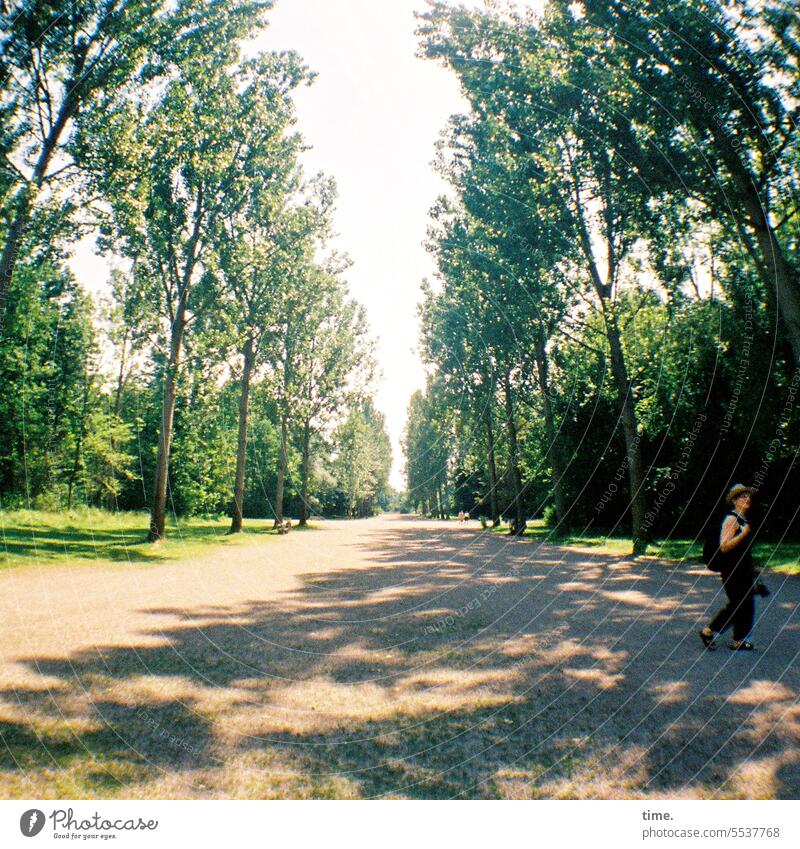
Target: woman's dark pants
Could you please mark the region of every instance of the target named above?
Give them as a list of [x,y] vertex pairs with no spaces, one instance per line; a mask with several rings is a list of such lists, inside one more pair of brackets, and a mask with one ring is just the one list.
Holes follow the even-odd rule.
[[723,586],[728,599],[728,604],[717,613],[708,626],[712,630],[719,633],[724,632],[728,627],[733,626],[733,639],[738,641],[746,639],[752,628],[754,616],[754,600],[752,589],[755,576],[752,567],[746,568],[740,568],[745,564],[739,564],[738,568],[722,571]]

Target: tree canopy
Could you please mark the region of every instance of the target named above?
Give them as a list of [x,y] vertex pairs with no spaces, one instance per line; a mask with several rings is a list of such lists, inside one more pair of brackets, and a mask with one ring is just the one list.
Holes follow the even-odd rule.
[[[453,116],[439,143],[438,166],[450,189],[432,209],[430,246],[438,269],[421,306],[421,349],[429,370],[428,388],[411,400],[405,446],[410,499],[417,508],[439,514],[453,508],[512,518],[512,532],[523,530],[526,517],[544,514],[557,529],[596,527],[608,531],[627,525],[638,553],[652,536],[679,527],[697,533],[733,479],[754,480],[763,490],[773,528],[797,520],[782,493],[793,472],[796,439],[786,438],[798,412],[792,401],[798,379],[800,270],[796,239],[798,27],[784,4],[721,3],[714,0],[590,3],[551,0],[540,14],[491,3],[483,11],[432,1],[420,16],[421,54],[450,68],[458,79],[470,112]],[[443,421],[464,438],[437,439],[433,431]]]

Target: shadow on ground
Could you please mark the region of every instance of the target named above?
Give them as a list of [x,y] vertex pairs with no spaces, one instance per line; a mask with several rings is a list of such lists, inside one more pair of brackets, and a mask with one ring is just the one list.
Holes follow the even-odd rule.
[[405,521],[368,539],[359,553],[371,561],[332,571],[306,573],[298,591],[230,607],[152,609],[147,612],[175,624],[149,633],[162,641],[158,646],[101,649],[76,656],[22,658],[29,683],[0,692],[3,713],[0,776],[8,795],[137,796],[512,798],[674,796],[796,798],[800,792],[800,708],[798,704],[798,581],[789,578],[776,588],[757,627],[761,651],[753,656],[702,652],[695,628],[717,602],[715,580],[699,569],[608,558]]

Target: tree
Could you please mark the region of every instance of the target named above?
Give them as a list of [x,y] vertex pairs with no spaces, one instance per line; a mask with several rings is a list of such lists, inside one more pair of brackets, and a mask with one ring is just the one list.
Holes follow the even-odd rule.
[[283,520],[285,485],[287,475],[291,432],[297,421],[295,405],[302,393],[303,380],[300,366],[303,352],[316,331],[311,321],[317,314],[317,307],[321,294],[316,285],[313,258],[307,254],[304,260],[291,268],[284,282],[280,308],[276,316],[276,330],[267,357],[271,372],[270,379],[271,390],[277,409],[280,431],[280,449],[273,507],[276,527],[280,526]]
[[[578,251],[564,252],[564,259],[577,255],[595,302],[589,307],[600,312],[617,390],[621,423],[626,445],[634,551],[638,553],[644,547],[645,481],[636,416],[634,388],[631,384],[621,337],[619,307],[620,274],[630,249],[642,233],[642,215],[651,194],[630,164],[630,149],[637,149],[634,130],[605,111],[601,102],[605,70],[596,68],[585,58],[583,34],[565,23],[555,12],[542,23],[509,15],[507,21],[498,15],[453,11],[438,2],[424,19],[427,55],[445,60],[458,74],[474,112],[478,138],[489,136],[496,156],[504,156],[524,170],[529,180],[528,191],[520,198],[518,212],[551,220],[552,210]],[[503,379],[511,454],[515,455],[511,369],[505,369]],[[479,199],[492,191],[484,178],[478,183]],[[540,356],[546,349],[540,334],[536,348]],[[540,368],[540,381],[547,369]]]
[[345,495],[348,518],[366,517],[374,514],[378,510],[380,497],[388,492],[388,478],[391,465],[391,447],[383,415],[376,411],[371,401],[367,400],[359,407],[353,409],[347,419],[338,429],[334,440],[337,454],[334,464],[338,485]]
[[76,452],[90,407],[95,401],[89,389],[96,379],[96,336],[91,317],[91,304],[68,272],[43,259],[33,263],[27,258],[21,263],[9,293],[7,326],[0,339],[0,452],[0,491],[18,494],[28,506],[40,495],[51,494],[58,504],[62,500],[61,487],[80,471],[80,447]]
[[169,459],[177,384],[185,332],[198,315],[211,308],[214,235],[222,218],[244,203],[251,176],[271,167],[270,158],[284,152],[283,136],[292,116],[290,93],[306,75],[294,54],[267,56],[245,64],[233,75],[224,61],[189,66],[167,86],[163,95],[151,109],[142,99],[120,103],[113,118],[90,139],[97,157],[107,156],[102,183],[114,213],[108,229],[111,243],[135,262],[134,271],[158,300],[168,337],[163,378],[163,398],[149,537],[152,542],[164,538]]
[[300,433],[301,459],[300,525],[306,525],[309,517],[309,486],[311,471],[311,445],[315,434],[329,430],[336,417],[351,401],[363,397],[374,370],[374,366],[365,311],[360,305],[346,297],[344,284],[335,272],[339,270],[318,267],[312,270],[318,291],[322,294],[308,323],[314,330],[314,334],[307,338],[297,357],[297,373],[300,390],[295,408]]
[[449,484],[453,435],[449,414],[439,386],[429,380],[425,393],[418,391],[413,394],[410,400],[404,438],[404,451],[406,458],[406,476],[410,501],[416,509],[441,519],[446,519],[450,511]]
[[615,86],[603,86],[611,109],[622,108],[640,137],[642,154],[635,163],[643,181],[698,200],[711,214],[738,232],[780,317],[796,363],[800,366],[800,271],[795,244],[796,216],[791,198],[798,186],[797,122],[800,117],[799,27],[796,12],[786,3],[751,4],[745,0],[693,0],[684,3],[651,0],[633,5],[625,2],[567,4],[561,0],[556,5],[566,26],[586,30],[596,62],[615,69]]
[[494,526],[500,523],[499,482],[496,469],[495,398],[498,377],[496,343],[503,335],[495,333],[498,318],[491,299],[482,295],[480,275],[475,267],[482,250],[474,242],[464,219],[449,220],[448,204],[441,201],[434,213],[440,226],[439,232],[433,231],[429,247],[436,255],[442,282],[442,291],[436,292],[429,286],[424,286],[425,299],[421,309],[421,350],[424,360],[438,368],[437,379],[449,406],[455,405],[459,412],[473,421],[477,431],[483,433],[488,479],[487,498]]
[[[297,281],[296,268],[307,268],[310,255],[327,233],[335,189],[330,182],[318,179],[302,202],[293,201],[292,194],[297,193],[300,180],[296,158],[300,143],[299,136],[283,139],[283,150],[271,152],[269,167],[254,174],[248,187],[245,205],[221,219],[218,233],[215,240],[218,257],[219,278],[223,288],[222,298],[227,307],[213,316],[226,321],[241,359],[241,390],[231,533],[238,533],[242,527],[245,480],[250,382],[261,361],[264,346],[276,347],[281,316],[290,298],[289,288]],[[261,107],[269,106],[267,100],[262,100]]]
[[176,64],[209,52],[209,42],[228,52],[242,34],[260,25],[271,3],[254,0],[221,2],[145,0],[48,0],[44,2],[8,2],[0,7],[3,65],[3,207],[6,226],[0,263],[0,330],[4,322],[6,294],[22,249],[34,207],[44,189],[50,196],[57,186],[89,163],[78,148],[71,147],[72,131],[85,122],[96,125],[113,106],[115,95],[131,83],[139,84],[173,74]]

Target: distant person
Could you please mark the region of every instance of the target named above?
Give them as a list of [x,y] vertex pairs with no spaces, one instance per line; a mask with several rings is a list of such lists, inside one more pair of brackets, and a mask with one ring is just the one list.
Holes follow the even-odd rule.
[[460,512],[459,510],[458,518],[459,524],[463,524],[466,520],[465,512],[462,509]]
[[752,651],[754,647],[748,640],[754,621],[754,585],[757,577],[752,558],[753,531],[748,519],[756,490],[738,483],[729,490],[726,499],[729,510],[722,522],[719,534],[719,550],[715,556],[728,602],[700,632],[700,636],[706,648],[713,650],[716,646],[715,638],[729,627],[733,626],[733,639],[728,648],[735,651]]

